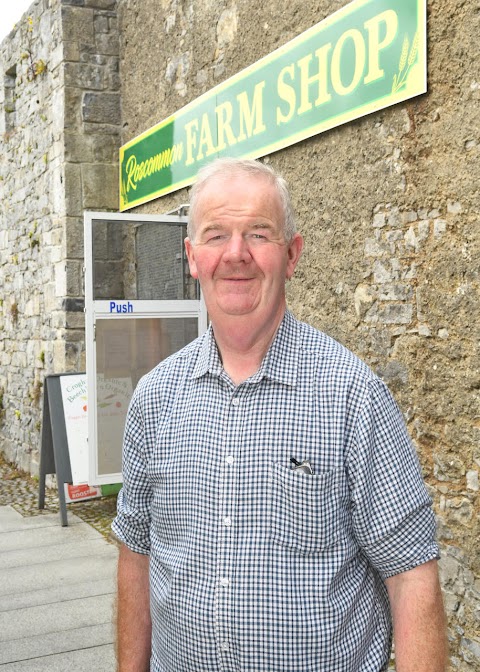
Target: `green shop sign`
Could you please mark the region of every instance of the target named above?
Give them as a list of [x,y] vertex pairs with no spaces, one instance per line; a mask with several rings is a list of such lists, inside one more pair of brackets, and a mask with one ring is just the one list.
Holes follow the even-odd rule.
[[120,149],[120,207],[122,211],[192,184],[200,167],[216,157],[228,155],[249,158],[258,158],[355,119],[425,92],[426,88],[426,0],[356,0],[254,64],[207,92],[152,128],[132,140]]

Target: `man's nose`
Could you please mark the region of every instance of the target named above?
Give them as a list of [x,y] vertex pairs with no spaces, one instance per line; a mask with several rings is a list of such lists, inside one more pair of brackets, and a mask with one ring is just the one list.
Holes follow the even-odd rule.
[[248,261],[251,257],[247,241],[245,239],[241,234],[233,234],[229,239],[226,244],[224,252],[224,260],[229,261]]

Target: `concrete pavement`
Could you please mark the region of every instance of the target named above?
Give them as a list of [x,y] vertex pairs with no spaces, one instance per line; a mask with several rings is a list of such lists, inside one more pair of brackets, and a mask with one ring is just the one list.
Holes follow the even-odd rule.
[[117,552],[116,546],[110,543],[95,529],[69,511],[69,527],[61,527],[58,513],[24,517],[10,506],[0,506],[0,672],[67,672],[90,669],[100,672],[113,672],[115,668],[112,620]]

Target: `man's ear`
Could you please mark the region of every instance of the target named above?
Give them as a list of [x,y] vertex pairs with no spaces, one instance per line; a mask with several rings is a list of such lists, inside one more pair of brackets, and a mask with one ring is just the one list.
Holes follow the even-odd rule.
[[198,279],[198,274],[196,265],[194,257],[194,247],[192,243],[188,237],[184,239],[185,248],[186,252],[191,276],[195,279]]
[[286,273],[286,277],[289,281],[291,279],[294,273],[297,264],[301,256],[303,248],[304,242],[303,237],[298,233],[296,233],[288,245],[288,259]]

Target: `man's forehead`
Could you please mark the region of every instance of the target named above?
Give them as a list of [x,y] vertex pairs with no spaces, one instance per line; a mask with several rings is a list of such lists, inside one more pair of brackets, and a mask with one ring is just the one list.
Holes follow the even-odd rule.
[[[273,183],[266,176],[262,175],[243,173],[233,173],[231,174],[221,174],[213,176],[206,182],[198,193],[196,207],[204,207],[205,201],[228,204],[229,201],[234,202],[239,196],[247,202],[261,202],[263,193],[273,191],[277,196],[279,204],[281,199]],[[273,198],[270,192],[269,201]]]
[[199,228],[208,222],[233,220],[266,221],[281,225],[283,221],[283,212],[280,199],[268,190],[256,191],[255,193],[250,189],[236,189],[234,184],[230,184],[223,190],[222,185],[217,183],[217,185],[211,185],[212,187],[197,204],[197,224]]

